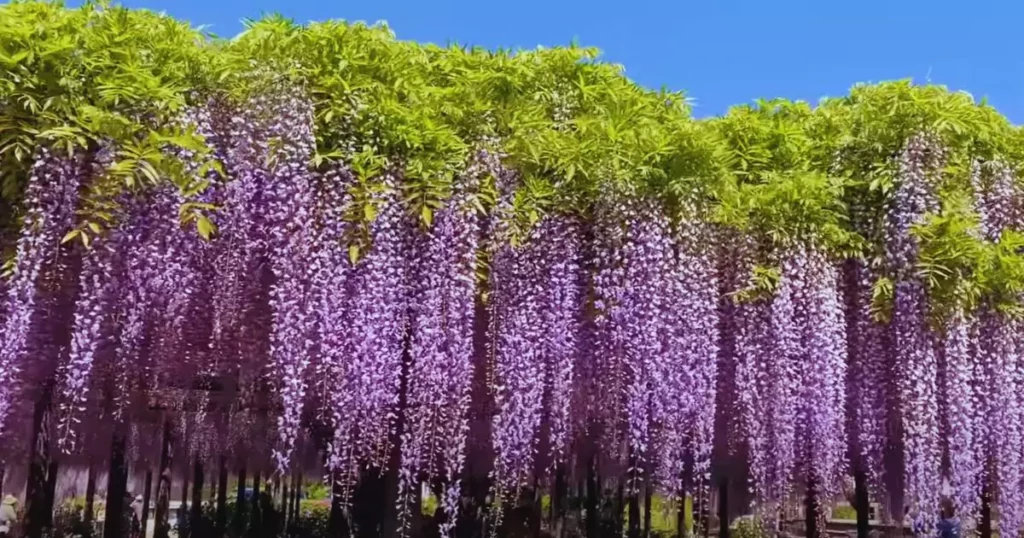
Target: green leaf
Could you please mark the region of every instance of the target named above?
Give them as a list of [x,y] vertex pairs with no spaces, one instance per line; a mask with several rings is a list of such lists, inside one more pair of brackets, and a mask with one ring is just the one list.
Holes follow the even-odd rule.
[[63,244],[67,243],[73,240],[78,237],[82,234],[81,230],[77,229],[73,229],[65,234],[60,242]]
[[196,218],[197,229],[202,238],[209,241],[215,230],[215,227],[211,221],[204,215],[198,215]]
[[376,205],[371,202],[363,205],[363,212],[364,222],[371,223],[376,219],[377,213],[377,209]]

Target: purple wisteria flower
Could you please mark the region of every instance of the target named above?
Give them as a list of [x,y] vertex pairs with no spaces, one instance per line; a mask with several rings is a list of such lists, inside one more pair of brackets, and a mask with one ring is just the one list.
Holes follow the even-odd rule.
[[55,150],[41,148],[32,167],[25,195],[25,214],[18,242],[14,268],[3,297],[5,317],[0,336],[0,431],[4,431],[17,394],[22,374],[27,366],[26,361],[39,346],[48,346],[50,341],[41,325],[48,315],[46,309],[54,307],[47,298],[55,291],[47,288],[46,281],[58,282],[62,280],[59,273],[66,272],[65,249],[58,248],[62,237],[74,225],[80,187],[87,173],[78,156],[66,156]]
[[405,342],[408,329],[408,248],[412,225],[398,199],[398,177],[387,171],[380,179],[383,190],[375,196],[380,211],[370,226],[372,247],[347,276],[350,314],[346,325],[331,329],[344,331],[336,337],[346,342],[347,364],[336,380],[332,405],[337,410],[334,419],[334,435],[328,446],[328,466],[347,487],[354,484],[360,467],[369,467],[384,471],[387,467],[398,409]]
[[800,335],[797,358],[800,380],[798,423],[799,455],[806,476],[813,477],[818,493],[824,501],[834,496],[839,492],[844,471],[847,442],[845,428],[846,372],[847,367],[846,328],[840,290],[839,271],[824,253],[812,249],[798,255],[805,271],[803,293],[798,297],[796,322]]
[[865,474],[870,489],[880,494],[885,494],[885,478],[883,474],[887,446],[890,440],[888,427],[891,420],[898,417],[889,398],[893,391],[893,380],[890,374],[892,353],[888,338],[889,334],[885,326],[872,318],[872,287],[877,277],[862,260],[851,260],[846,267],[846,324],[848,364],[847,401],[848,436],[854,468]]
[[[658,458],[654,479],[671,497],[677,496],[688,481],[701,491],[709,486],[716,403],[717,364],[719,351],[719,284],[715,246],[715,235],[711,226],[696,219],[680,222],[675,237],[675,253],[668,278],[672,285],[666,322],[669,326],[668,352],[660,363],[660,387],[656,391],[658,415],[655,420],[659,427]],[[692,477],[685,476],[687,461],[692,461]]]
[[947,471],[954,505],[961,517],[973,517],[978,513],[985,457],[980,436],[982,423],[989,420],[978,411],[980,381],[982,372],[978,367],[979,339],[977,323],[973,322],[961,312],[956,312],[946,324],[941,350],[942,368],[940,394],[943,449],[948,466]]
[[937,390],[938,372],[935,338],[927,323],[929,311],[925,286],[915,274],[917,255],[916,241],[910,233],[911,227],[937,208],[936,182],[944,164],[945,154],[939,141],[926,133],[909,138],[898,160],[898,179],[893,201],[888,214],[886,233],[887,262],[894,277],[894,303],[891,325],[896,381],[900,413],[903,453],[903,496],[913,515],[922,517],[929,528],[934,522],[938,508],[941,480]]
[[464,464],[469,423],[470,390],[473,377],[473,336],[476,295],[476,257],[481,225],[473,199],[477,194],[481,177],[500,166],[493,154],[481,149],[455,183],[452,196],[434,216],[431,229],[416,234],[411,280],[411,337],[405,412],[405,427],[402,433],[402,457],[399,481],[399,523],[403,532],[408,532],[414,497],[419,495],[422,481],[441,478],[445,484],[440,505],[446,516],[440,530],[443,536],[450,536],[457,522],[461,500],[461,474]]

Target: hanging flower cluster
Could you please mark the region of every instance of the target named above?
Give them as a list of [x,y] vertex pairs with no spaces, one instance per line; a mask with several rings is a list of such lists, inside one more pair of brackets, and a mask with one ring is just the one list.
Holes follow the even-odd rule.
[[441,506],[447,516],[441,528],[442,535],[450,536],[457,521],[461,497],[461,473],[465,460],[473,360],[473,335],[477,295],[476,256],[481,230],[480,216],[474,203],[484,175],[501,173],[497,155],[481,149],[459,179],[454,192],[447,205],[434,215],[432,228],[416,242],[417,255],[412,262],[411,334],[405,408],[406,426],[402,433],[402,456],[399,487],[399,514],[403,531],[407,531],[414,497],[420,494],[421,479],[442,479],[445,485]]
[[943,148],[931,135],[923,134],[911,138],[898,158],[899,178],[887,229],[887,259],[895,274],[894,302],[891,325],[902,438],[903,453],[904,501],[914,515],[927,523],[934,520],[939,507],[941,454],[939,447],[939,430],[937,390],[938,368],[934,336],[927,326],[929,313],[925,285],[912,273],[918,245],[909,231],[927,212],[937,210],[936,182],[944,164]]
[[847,408],[848,434],[855,470],[864,474],[872,489],[881,493],[885,491],[885,478],[882,471],[885,467],[887,446],[889,442],[889,428],[893,415],[894,402],[890,400],[892,389],[890,379],[891,354],[886,327],[875,320],[872,309],[873,285],[877,278],[864,261],[853,261],[847,265],[845,278],[847,350],[848,356]]
[[[943,319],[918,262],[929,252],[919,230],[940,212],[947,152],[938,136],[912,135],[891,163],[895,171],[874,256],[847,256],[801,227],[789,238],[740,227],[676,192],[662,196],[609,183],[587,204],[551,209],[544,181],[512,167],[525,165],[498,153],[496,140],[478,147],[435,203],[412,210],[423,171],[397,156],[370,167],[351,151],[337,160],[319,154],[315,93],[276,78],[239,107],[215,98],[187,110],[180,123],[198,131],[223,167],[203,168],[189,149],[168,148],[192,184],[209,183],[196,198],[174,181],[128,189],[112,201],[111,226],[83,244],[65,242],[90,181],[111,168],[113,145],[89,155],[40,149],[30,176],[16,262],[4,285],[0,340],[0,427],[13,415],[31,368],[55,375],[58,446],[68,452],[82,447],[80,422],[101,416],[124,428],[139,459],[159,436],[139,419],[153,403],[196,406],[179,428],[195,437],[188,456],[235,451],[284,475],[321,449],[338,504],[349,504],[362,480],[393,471],[397,474],[398,524],[409,533],[424,483],[439,495],[440,535],[453,536],[464,512],[470,436],[484,440],[497,519],[527,490],[572,482],[584,467],[600,481],[618,478],[624,495],[656,491],[679,503],[684,495],[707,501],[716,457],[746,474],[759,519],[776,528],[786,503],[804,492],[835,499],[850,468],[899,515],[904,503],[924,527],[933,522],[945,482],[956,508],[966,516],[979,513],[981,491],[995,491],[1003,533],[1024,527],[1024,379],[1018,318],[981,298],[976,309],[959,305]],[[970,172],[978,243],[998,246],[1014,240],[1016,178],[1009,164],[978,160]],[[575,105],[553,101],[559,136],[573,133]],[[877,303],[891,283],[891,315]],[[341,121],[361,123],[358,106]]]
[[60,282],[60,273],[67,265],[63,250],[57,246],[66,231],[72,227],[80,189],[87,173],[79,155],[64,155],[54,150],[42,148],[32,169],[25,197],[25,215],[17,245],[16,262],[3,299],[5,316],[0,338],[0,431],[2,431],[18,395],[18,383],[23,370],[44,359],[38,353],[51,342],[45,328],[48,302],[54,292],[53,283]]
[[680,493],[688,480],[686,462],[692,461],[692,481],[699,489],[709,485],[716,400],[717,364],[719,348],[718,288],[719,284],[714,247],[715,233],[711,226],[694,219],[681,222],[674,237],[675,253],[671,261],[669,300],[666,315],[670,330],[668,353],[663,358],[659,375],[661,386],[655,389],[658,414],[654,418],[659,428],[658,451],[655,481],[671,495]]

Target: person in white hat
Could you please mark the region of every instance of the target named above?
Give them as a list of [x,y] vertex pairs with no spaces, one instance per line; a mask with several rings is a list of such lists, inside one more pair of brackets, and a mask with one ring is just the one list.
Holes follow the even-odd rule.
[[9,494],[4,497],[0,509],[0,537],[5,538],[11,534],[11,530],[17,519],[17,506],[18,500],[13,496]]
[[132,501],[130,505],[132,512],[132,522],[131,531],[132,535],[140,535],[141,529],[143,523],[142,518],[143,506],[144,502],[142,494],[135,496],[133,503]]

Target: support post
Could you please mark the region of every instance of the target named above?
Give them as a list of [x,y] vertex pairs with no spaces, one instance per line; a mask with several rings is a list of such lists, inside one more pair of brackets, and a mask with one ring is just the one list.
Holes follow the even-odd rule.
[[241,535],[246,527],[246,521],[247,504],[245,500],[245,492],[247,484],[247,472],[244,462],[240,467],[238,473],[238,480],[236,488],[236,497],[234,519],[232,523],[236,535]]
[[188,526],[190,535],[195,537],[202,536],[202,504],[205,475],[204,468],[197,454],[193,467],[193,486],[192,503]]
[[47,386],[34,404],[33,426],[29,462],[28,482],[26,488],[24,535],[28,538],[41,538],[44,529],[50,518],[46,512],[52,513],[52,506],[48,506],[49,497],[48,492],[48,473],[50,469],[49,438],[50,398],[51,388]]
[[90,456],[87,478],[84,513],[83,514],[83,523],[85,527],[91,535],[93,526],[94,512],[94,503],[96,488],[96,470],[94,462]]
[[806,489],[805,506],[805,529],[807,538],[820,538],[819,517],[820,507],[817,492],[817,482],[813,474],[808,476]]
[[143,496],[143,506],[140,521],[141,536],[146,537],[149,517],[153,474],[151,470],[147,470],[145,477],[145,482]]
[[227,457],[221,454],[220,459],[219,477],[217,489],[216,523],[214,536],[217,538],[223,538],[225,534],[227,521],[226,504],[226,496],[228,481]]
[[125,518],[124,510],[127,508],[124,501],[127,491],[127,469],[125,463],[125,438],[122,432],[115,431],[112,442],[110,468],[107,491],[107,500],[105,510],[104,531],[103,538],[122,538],[129,529],[124,529]]
[[688,529],[686,527],[687,523],[686,518],[686,511],[687,493],[686,482],[684,478],[684,484],[679,493],[679,505],[677,509],[676,519],[677,529],[676,538],[684,538],[687,534]]
[[287,529],[290,522],[289,520],[291,503],[291,499],[287,477],[281,477],[282,489],[282,497],[280,515],[280,520],[284,529]]
[[301,512],[302,484],[303,476],[301,471],[297,470],[295,475],[295,479],[293,491],[293,495],[294,499],[293,503],[292,516],[293,525],[298,525],[301,517]]
[[600,528],[600,514],[598,508],[598,501],[600,497],[599,486],[596,470],[596,462],[592,455],[587,467],[586,500],[585,512],[586,516],[586,536],[590,537],[597,536]]
[[991,474],[987,474],[984,479],[984,484],[981,497],[981,504],[979,530],[980,538],[993,538],[992,513],[991,507],[992,501]]
[[[641,534],[641,513],[639,501],[640,491],[635,482],[630,487],[628,502],[628,538],[640,538]],[[635,467],[635,463],[632,465]]]
[[171,420],[165,419],[158,481],[157,486],[157,497],[155,517],[155,529],[154,538],[169,538],[170,532],[169,518],[171,494],[171,473],[173,456],[171,442]]
[[652,510],[652,488],[648,480],[645,484],[644,489],[645,489],[644,504],[644,521],[643,536],[646,538],[651,538]]
[[723,477],[719,486],[719,504],[718,508],[719,516],[719,538],[729,538],[730,533],[728,503],[728,497],[729,481],[727,477]]
[[858,470],[854,475],[855,485],[855,508],[857,516],[857,534],[858,538],[868,538],[870,530],[870,502],[867,485],[866,475],[862,470]]
[[[342,488],[339,480],[332,473],[331,482],[331,506],[328,525],[328,538],[345,538],[349,535],[348,523],[346,519],[342,505],[343,488]],[[418,497],[420,492],[416,492]]]
[[261,480],[260,471],[255,471],[253,479],[253,495],[250,510],[251,516],[249,522],[249,528],[253,530],[253,532],[261,526],[262,515],[260,509],[261,487]]
[[554,538],[563,538],[566,507],[566,500],[568,488],[566,477],[565,463],[558,465],[556,470],[554,494],[552,498],[551,506],[552,516],[552,527]]

